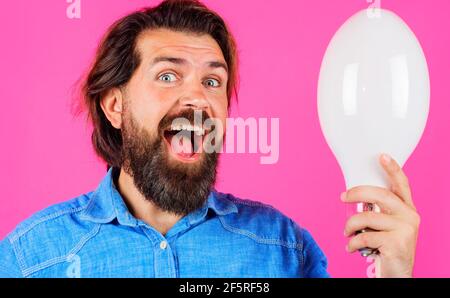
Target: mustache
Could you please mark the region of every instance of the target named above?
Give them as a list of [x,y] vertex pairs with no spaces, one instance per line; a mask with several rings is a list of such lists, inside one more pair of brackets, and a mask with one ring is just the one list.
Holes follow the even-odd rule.
[[[206,120],[211,118],[208,113],[204,110],[195,110],[191,108],[180,111],[179,113],[178,113],[171,115],[167,115],[163,117],[158,126],[158,130],[160,134],[163,134],[165,130],[170,129],[172,123],[175,119],[180,118],[186,119],[191,125],[198,124],[204,125],[203,124]],[[194,121],[199,119],[198,118],[200,113],[201,113],[201,123],[194,123]]]

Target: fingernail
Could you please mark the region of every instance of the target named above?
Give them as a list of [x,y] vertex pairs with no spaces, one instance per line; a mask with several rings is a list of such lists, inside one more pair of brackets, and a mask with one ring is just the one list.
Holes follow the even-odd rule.
[[387,164],[388,163],[391,161],[391,157],[390,156],[386,154],[382,154],[381,159],[382,157],[383,162]]
[[346,192],[342,192],[340,196],[341,201],[344,201],[346,197]]

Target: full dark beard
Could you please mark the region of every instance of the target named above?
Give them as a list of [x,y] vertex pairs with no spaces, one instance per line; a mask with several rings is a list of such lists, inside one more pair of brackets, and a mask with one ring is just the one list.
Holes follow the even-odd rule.
[[[158,127],[159,136],[153,137],[145,130],[140,128],[130,114],[124,118],[124,125],[122,130],[123,144],[123,170],[133,177],[134,184],[143,196],[164,211],[179,215],[185,215],[203,206],[215,182],[218,159],[218,152],[209,153],[203,152],[200,160],[193,164],[187,164],[169,161],[167,148],[164,142],[163,130],[167,123],[178,117],[192,118],[193,111],[191,110],[178,115],[163,119]],[[203,120],[209,117],[205,114]]]

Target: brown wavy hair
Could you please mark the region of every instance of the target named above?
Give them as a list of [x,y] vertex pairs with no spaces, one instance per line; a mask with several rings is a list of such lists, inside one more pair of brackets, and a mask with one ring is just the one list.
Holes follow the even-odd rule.
[[229,77],[227,85],[228,106],[234,95],[237,100],[237,83],[238,79],[237,70],[237,53],[235,41],[222,18],[216,13],[197,0],[166,0],[157,6],[138,10],[116,21],[108,30],[100,42],[95,58],[86,76],[81,83],[81,91],[82,95],[81,110],[87,110],[88,119],[93,123],[92,142],[96,154],[110,166],[121,167],[122,163],[122,138],[121,131],[112,126],[101,108],[100,101],[103,95],[112,88],[121,87],[128,83],[134,72],[138,67],[141,61],[140,55],[136,48],[136,42],[140,34],[146,30],[163,28],[181,32],[201,34],[208,34],[217,42],[221,49],[229,70]]

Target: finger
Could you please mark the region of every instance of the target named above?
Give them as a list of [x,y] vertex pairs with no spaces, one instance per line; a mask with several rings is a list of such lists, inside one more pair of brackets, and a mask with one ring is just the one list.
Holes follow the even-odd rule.
[[409,206],[415,209],[414,204],[412,200],[411,192],[408,179],[404,172],[397,162],[387,154],[382,154],[380,157],[380,163],[387,174],[390,182],[392,191],[400,198]]
[[363,248],[380,249],[384,244],[387,238],[387,232],[365,232],[357,235],[352,238],[348,243],[346,248],[348,252],[352,253],[358,250]]
[[397,195],[390,191],[384,188],[375,186],[356,186],[341,194],[341,201],[348,203],[359,203],[357,202],[370,203],[375,204],[381,208],[382,212],[390,214],[398,214],[402,212],[406,208],[403,202]]
[[359,214],[354,215],[347,220],[344,231],[345,236],[351,236],[356,232],[365,229],[369,228],[373,230],[382,231],[390,231],[394,230],[399,224],[398,220],[389,215],[381,213],[369,212],[357,213]]

